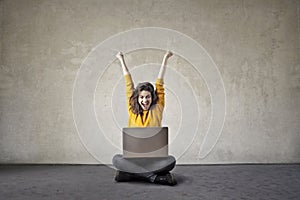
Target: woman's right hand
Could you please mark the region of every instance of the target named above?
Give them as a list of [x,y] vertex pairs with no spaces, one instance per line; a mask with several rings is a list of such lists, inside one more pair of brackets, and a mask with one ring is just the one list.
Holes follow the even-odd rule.
[[116,55],[116,56],[119,60],[121,64],[124,76],[125,75],[130,74],[128,69],[125,63],[124,56],[122,52],[118,52]]
[[118,52],[116,56],[119,60],[122,60],[124,56],[122,52]]

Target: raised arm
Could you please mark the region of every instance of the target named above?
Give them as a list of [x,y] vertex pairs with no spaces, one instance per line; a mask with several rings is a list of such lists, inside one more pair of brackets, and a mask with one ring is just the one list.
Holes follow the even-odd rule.
[[126,94],[126,101],[128,110],[129,112],[131,108],[130,101],[130,97],[132,96],[134,89],[134,84],[132,80],[131,75],[125,63],[124,57],[122,53],[120,51],[116,56],[119,60],[120,61],[123,72],[124,78],[125,78]]
[[130,74],[130,73],[127,67],[125,62],[123,53],[121,52],[119,52],[116,56],[119,60],[120,61],[123,72],[124,77],[125,75]]
[[167,64],[167,60],[174,54],[170,51],[167,51],[165,55],[164,56],[161,66],[158,76],[158,80],[159,79],[163,80],[164,78],[165,73]]
[[161,106],[161,110],[163,110],[165,103],[164,94],[164,77],[166,69],[167,63],[168,58],[172,56],[173,54],[173,53],[169,51],[168,50],[164,56],[158,76],[158,77],[156,81],[156,93],[158,97],[157,104]]

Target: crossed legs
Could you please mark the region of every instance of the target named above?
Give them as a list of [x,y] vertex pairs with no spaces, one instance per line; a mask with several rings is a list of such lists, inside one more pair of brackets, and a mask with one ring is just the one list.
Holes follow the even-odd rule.
[[173,175],[169,173],[175,166],[176,162],[175,158],[172,156],[165,157],[147,158],[124,158],[122,155],[118,154],[113,157],[113,164],[118,170],[116,174],[115,180],[119,182],[121,181],[144,180],[149,182],[156,183],[171,185],[175,185],[176,181]]

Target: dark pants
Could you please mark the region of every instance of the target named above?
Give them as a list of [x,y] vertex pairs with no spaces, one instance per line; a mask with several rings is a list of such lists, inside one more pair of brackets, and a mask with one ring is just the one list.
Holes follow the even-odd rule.
[[136,176],[136,177],[140,177],[145,178],[153,182],[157,175],[158,174],[165,174],[172,170],[175,166],[176,162],[175,158],[172,156],[165,157],[145,158],[124,158],[122,155],[118,154],[113,157],[112,162],[115,167],[119,170],[123,172],[126,172]]

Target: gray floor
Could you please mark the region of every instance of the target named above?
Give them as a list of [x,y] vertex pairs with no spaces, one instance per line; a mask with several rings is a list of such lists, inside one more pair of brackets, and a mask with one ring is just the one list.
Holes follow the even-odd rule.
[[218,199],[276,199],[280,200],[293,199],[300,199],[300,164],[292,165],[228,165],[176,166],[174,173],[178,180],[178,185],[174,187],[157,185],[143,182],[117,183],[113,181],[114,170],[106,166],[84,165],[0,165],[0,199],[75,199],[95,199],[99,200],[112,199],[129,199],[133,200],[150,199],[160,200],[161,199],[180,200],[189,199],[207,199],[211,200]]

